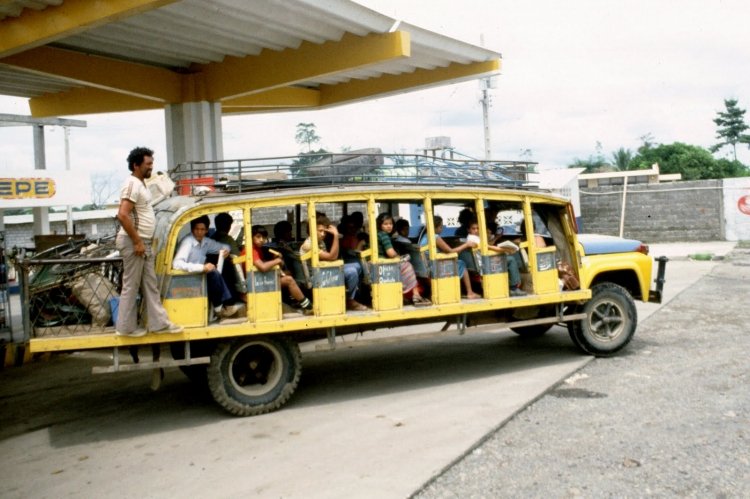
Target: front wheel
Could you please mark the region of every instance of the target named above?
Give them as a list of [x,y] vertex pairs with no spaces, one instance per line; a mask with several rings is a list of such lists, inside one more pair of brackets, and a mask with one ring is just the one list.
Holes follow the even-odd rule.
[[233,415],[242,416],[260,415],[279,408],[290,398],[297,386],[301,372],[301,356],[298,345],[287,338],[265,337],[250,337],[220,343],[214,351],[208,370],[208,378],[209,388],[216,402]]
[[584,320],[568,323],[569,334],[573,342],[586,353],[602,357],[611,356],[626,346],[634,335],[637,323],[637,310],[633,298],[625,288],[613,283],[602,283],[592,287],[592,298],[582,306],[582,310],[587,316]]

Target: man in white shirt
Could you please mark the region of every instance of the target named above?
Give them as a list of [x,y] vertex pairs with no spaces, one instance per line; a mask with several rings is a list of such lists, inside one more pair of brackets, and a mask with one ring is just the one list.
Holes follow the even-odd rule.
[[185,237],[180,244],[173,262],[173,269],[189,272],[201,272],[206,274],[209,299],[217,316],[230,317],[238,311],[239,305],[233,303],[232,294],[221,274],[213,263],[206,263],[206,255],[221,253],[225,258],[229,256],[229,246],[206,237],[210,223],[208,215],[204,215],[191,221],[191,234]]
[[138,337],[145,335],[147,330],[138,326],[137,296],[140,289],[147,316],[148,328],[153,333],[179,333],[183,331],[182,327],[171,323],[161,302],[153,261],[151,242],[155,227],[155,217],[151,202],[150,190],[145,186],[144,179],[150,178],[153,166],[153,151],[142,146],[132,150],[128,157],[128,167],[132,174],[126,181],[121,191],[117,218],[121,225],[116,240],[116,246],[123,260],[122,292],[120,296],[116,329],[116,334],[121,336]]

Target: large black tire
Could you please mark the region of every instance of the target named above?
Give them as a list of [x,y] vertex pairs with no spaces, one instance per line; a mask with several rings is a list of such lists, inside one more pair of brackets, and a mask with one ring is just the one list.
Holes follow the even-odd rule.
[[512,327],[509,329],[523,338],[538,338],[542,336],[551,329],[554,324],[551,323],[547,324],[540,324],[529,326],[516,327]]
[[245,337],[218,344],[212,356],[211,363],[208,368],[208,382],[211,393],[216,402],[231,414],[238,416],[249,416],[263,414],[280,408],[291,396],[297,387],[301,372],[301,356],[298,345],[289,339],[281,337]]
[[613,283],[602,283],[595,285],[592,289],[592,298],[579,310],[587,314],[587,318],[582,320],[568,323],[568,328],[571,339],[578,347],[586,353],[602,357],[612,356],[627,345],[634,335],[637,324],[637,310],[633,298],[625,288]]

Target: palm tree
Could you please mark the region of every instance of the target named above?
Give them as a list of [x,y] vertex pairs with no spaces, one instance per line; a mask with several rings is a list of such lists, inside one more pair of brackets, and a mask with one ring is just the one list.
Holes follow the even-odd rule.
[[621,148],[616,151],[612,153],[613,166],[620,171],[628,170],[630,163],[634,157],[632,151],[621,147]]

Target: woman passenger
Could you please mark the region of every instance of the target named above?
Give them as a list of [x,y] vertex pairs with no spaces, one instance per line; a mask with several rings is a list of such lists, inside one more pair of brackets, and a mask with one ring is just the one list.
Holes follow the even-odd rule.
[[[414,306],[424,306],[431,305],[430,301],[421,296],[420,286],[412,264],[408,261],[402,260],[400,263],[400,272],[402,284],[403,294],[405,302],[410,299]],[[381,213],[376,219],[378,247],[378,257],[389,258],[399,257],[398,253],[393,247],[391,236],[394,224],[393,217],[388,213]]]

